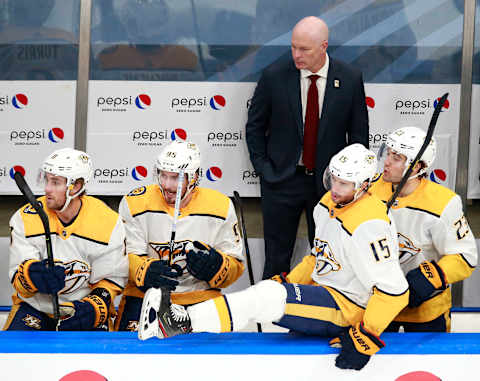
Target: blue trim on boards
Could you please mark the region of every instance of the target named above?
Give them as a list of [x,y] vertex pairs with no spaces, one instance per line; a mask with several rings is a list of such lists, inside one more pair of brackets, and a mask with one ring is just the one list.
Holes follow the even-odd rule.
[[[150,354],[186,354],[190,355],[221,354],[243,355],[254,354],[277,355],[318,355],[338,353],[338,349],[329,348],[328,339],[316,337],[284,333],[231,333],[219,334],[199,333],[183,335],[161,340],[154,338],[144,341],[138,340],[136,333],[124,332],[20,332],[1,332],[0,337],[0,353],[43,353]],[[480,333],[383,333],[382,338],[387,344],[378,354],[480,354]]]

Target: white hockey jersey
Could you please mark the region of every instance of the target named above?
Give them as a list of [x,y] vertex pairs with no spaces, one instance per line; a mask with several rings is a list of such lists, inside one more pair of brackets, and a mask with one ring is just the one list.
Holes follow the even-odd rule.
[[[405,197],[398,197],[391,209],[391,213],[397,227],[400,252],[400,263],[405,275],[424,261],[436,261],[442,269],[449,284],[462,280],[471,275],[477,263],[477,251],[475,240],[464,214],[460,197],[454,192],[447,188],[426,179],[421,179],[419,186],[409,195]],[[407,308],[400,314],[396,320],[410,322],[424,322],[433,320],[451,307],[451,293],[449,288],[425,302],[417,308]],[[386,183],[381,175],[372,185],[371,192],[385,202],[389,200],[394,191],[391,183]]]
[[[66,275],[65,286],[58,294],[59,304],[78,300],[89,294],[95,286],[107,288],[110,292],[112,299],[122,291],[126,283],[128,274],[128,258],[125,252],[125,234],[124,227],[119,215],[98,199],[86,195],[81,197],[82,205],[78,215],[68,226],[64,226],[55,213],[45,207],[45,211],[49,219],[51,234],[52,249],[55,263],[64,266]],[[12,217],[10,221],[11,235],[9,275],[13,285],[17,292],[13,297],[14,304],[23,300],[38,310],[49,314],[53,313],[51,295],[43,294],[38,292],[31,295],[23,289],[16,276],[19,265],[25,261],[33,259],[42,260],[47,258],[44,229],[38,213],[28,204],[18,210]],[[38,199],[45,205],[44,196]]]
[[[311,256],[305,258],[287,277],[288,281],[325,286],[340,307],[344,316],[351,325],[363,320],[367,328],[379,335],[397,314],[408,302],[408,285],[398,262],[398,250],[397,233],[394,225],[387,215],[385,206],[381,201],[367,193],[355,202],[343,207],[337,207],[327,192],[314,209],[314,217],[316,229],[314,245]],[[305,279],[305,273],[309,275],[313,283]]]
[[213,288],[221,288],[226,287],[235,281],[243,273],[243,247],[234,207],[229,198],[219,192],[206,188],[197,187],[194,191],[191,199],[187,206],[180,209],[180,214],[176,225],[175,248],[170,257],[170,243],[174,209],[166,203],[158,185],[153,184],[148,186],[135,189],[122,199],[119,208],[119,212],[125,222],[127,241],[127,252],[130,258],[130,268],[129,283],[124,293],[125,295],[143,297],[143,293],[135,286],[135,272],[145,259],[149,257],[171,260],[170,263],[179,265],[183,271],[183,275],[176,279],[180,282],[172,296],[175,303],[182,304],[190,304],[209,299],[220,294],[219,290],[214,290],[207,282],[196,279],[188,271],[186,267],[186,257],[182,251],[188,242],[200,241],[214,248],[221,253],[234,259],[228,269],[230,273],[222,284],[218,284]]

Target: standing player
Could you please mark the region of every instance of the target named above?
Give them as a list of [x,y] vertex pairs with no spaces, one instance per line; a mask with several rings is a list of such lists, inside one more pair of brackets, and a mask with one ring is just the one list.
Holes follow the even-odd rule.
[[[86,153],[69,148],[64,148],[54,152],[44,161],[39,174],[39,180],[44,184],[45,196],[39,198],[49,219],[52,247],[56,266],[48,268],[46,264],[46,247],[45,232],[39,216],[30,204],[25,205],[14,214],[10,221],[11,237],[9,275],[16,292],[13,296],[13,307],[3,330],[55,330],[58,326],[58,330],[108,330],[109,316],[116,313],[112,302],[115,296],[121,293],[126,282],[128,273],[128,261],[124,248],[125,232],[120,216],[99,200],[85,194],[85,188],[92,176],[92,161]],[[51,294],[58,293],[61,319],[60,323],[54,321]]]
[[[221,295],[220,288],[227,287],[237,280],[244,270],[241,238],[239,234],[237,219],[233,205],[228,197],[216,191],[198,186],[200,166],[200,152],[197,146],[190,142],[174,141],[165,148],[155,160],[154,173],[157,183],[136,189],[124,197],[120,204],[119,211],[125,222],[130,266],[129,281],[120,305],[116,329],[136,331],[144,293],[148,288],[165,286],[176,291],[171,295],[176,304],[190,305]],[[180,168],[184,169],[184,179],[181,194],[180,214],[176,225],[175,246],[170,253],[170,242]]]
[[[377,161],[374,153],[360,144],[354,144],[345,148],[333,157],[325,173],[325,185],[330,191],[324,195],[314,210],[316,230],[312,255],[308,256],[283,279],[263,281],[245,290],[216,298],[185,309],[170,302],[168,289],[151,289],[146,293],[139,330],[139,339],[146,339],[152,336],[165,337],[192,331],[224,332],[241,330],[249,321],[272,322],[297,332],[334,337],[338,335],[343,349],[336,360],[337,367],[360,369],[366,364],[371,356],[385,345],[379,336],[408,301],[408,285],[399,266],[397,234],[394,224],[387,215],[385,205],[367,191],[371,181],[376,172]],[[151,309],[158,311],[158,321],[150,322]]]
[[[447,188],[426,179],[426,172],[432,166],[436,152],[436,144],[433,139],[420,159],[391,209],[398,231],[400,250],[400,263],[409,284],[410,292],[409,306],[401,312],[388,329],[397,332],[402,325],[405,331],[450,331],[451,291],[449,285],[467,278],[474,271],[477,261],[477,251],[474,237],[463,213],[461,199],[456,193]],[[372,186],[372,192],[384,202],[388,201],[422,146],[426,135],[421,129],[414,127],[405,127],[396,130],[388,136],[386,143],[381,149],[381,154],[385,157],[383,174]]]

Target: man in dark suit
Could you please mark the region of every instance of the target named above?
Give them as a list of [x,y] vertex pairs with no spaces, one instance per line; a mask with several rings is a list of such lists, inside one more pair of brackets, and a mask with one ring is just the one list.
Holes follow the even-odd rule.
[[301,211],[306,211],[309,240],[312,246],[314,235],[313,209],[325,191],[323,184],[323,173],[333,155],[349,144],[360,143],[368,147],[368,115],[366,106],[363,80],[361,72],[337,60],[330,59],[326,51],[328,46],[328,28],[324,21],[311,15],[299,21],[292,31],[292,60],[271,65],[263,72],[253,96],[246,126],[246,139],[252,163],[261,180],[262,210],[264,224],[265,256],[264,279],[283,272],[289,272]]

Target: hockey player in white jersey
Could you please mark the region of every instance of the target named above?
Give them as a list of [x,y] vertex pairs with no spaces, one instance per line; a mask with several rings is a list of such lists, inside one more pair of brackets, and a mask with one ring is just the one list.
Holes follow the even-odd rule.
[[[139,328],[139,338],[143,340],[156,335],[161,338],[188,332],[225,332],[241,330],[251,321],[260,322],[272,322],[298,332],[336,338],[338,336],[343,350],[336,359],[336,367],[358,369],[366,365],[370,357],[385,345],[379,336],[397,314],[408,304],[408,285],[398,263],[398,246],[396,229],[386,212],[385,204],[368,192],[370,181],[376,173],[377,163],[375,154],[360,144],[354,144],[345,148],[332,158],[325,174],[325,187],[330,190],[322,198],[314,210],[316,228],[314,246],[311,253],[285,277],[278,277],[274,280],[265,280],[243,291],[222,296],[187,308],[171,303],[168,289],[150,289],[145,296]],[[157,319],[152,319],[152,310],[157,311]]]
[[[460,197],[453,191],[426,178],[427,171],[432,167],[436,153],[436,143],[433,139],[416,165],[410,177],[390,210],[397,227],[400,247],[400,263],[409,284],[410,292],[409,306],[403,310],[387,330],[397,332],[402,325],[405,331],[450,331],[451,290],[449,285],[469,277],[474,270],[477,263],[477,252],[475,240],[464,214]],[[389,135],[385,143],[381,148],[380,153],[384,160],[383,174],[373,182],[371,190],[378,197],[385,202],[389,200],[400,181],[422,146],[426,133],[417,127],[404,127],[398,129]]]
[[[115,296],[122,292],[128,276],[128,259],[125,253],[125,231],[119,215],[99,200],[85,194],[85,189],[92,175],[92,160],[86,153],[69,148],[64,148],[54,152],[43,162],[39,174],[39,182],[44,185],[45,195],[37,199],[42,203],[50,224],[52,248],[55,264],[53,268],[46,265],[47,258],[45,232],[39,216],[30,204],[21,207],[10,219],[11,237],[9,275],[14,289],[13,306],[3,330],[109,330],[110,316],[116,313],[112,302]],[[58,293],[61,322],[54,321],[51,295]]]
[[[127,241],[127,251],[130,263],[129,281],[119,308],[119,316],[116,322],[116,329],[136,331],[144,293],[148,288],[165,286],[173,290],[172,297],[175,302],[182,305],[189,305],[222,295],[219,289],[227,287],[237,280],[244,270],[243,257],[243,246],[239,232],[236,214],[231,200],[220,192],[198,186],[200,171],[200,152],[198,146],[191,142],[175,141],[164,148],[156,159],[154,166],[155,183],[132,191],[121,200],[119,211],[125,222]],[[174,220],[175,205],[179,173],[183,167],[184,179],[181,193],[180,212],[177,223],[173,250],[171,250],[172,225]]]

